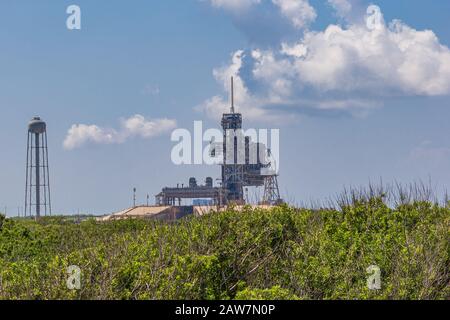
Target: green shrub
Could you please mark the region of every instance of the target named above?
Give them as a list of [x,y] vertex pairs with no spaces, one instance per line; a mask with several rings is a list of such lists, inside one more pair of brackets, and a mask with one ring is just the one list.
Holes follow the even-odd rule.
[[[241,213],[233,209],[196,218],[192,217],[172,223],[132,220],[99,223],[92,219],[78,224],[64,218],[48,218],[38,222],[0,218],[0,299],[449,299],[450,267],[449,250],[450,208],[425,201],[419,201],[400,204],[394,208],[386,205],[382,197],[357,198],[338,209],[307,210],[284,206],[266,210],[246,208]],[[72,265],[80,266],[81,272],[81,290],[67,290],[67,268]],[[376,264],[381,270],[381,290],[368,290],[366,268]]]
[[298,297],[287,290],[282,288],[278,286],[275,286],[269,289],[251,289],[247,288],[237,293],[235,299],[238,300],[299,300]]

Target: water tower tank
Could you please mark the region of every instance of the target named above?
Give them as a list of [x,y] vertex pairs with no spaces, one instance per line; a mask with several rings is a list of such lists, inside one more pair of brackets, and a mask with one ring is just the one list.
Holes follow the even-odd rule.
[[46,123],[43,121],[42,121],[40,117],[33,117],[31,121],[29,122],[28,126],[28,130],[30,133],[39,134],[46,132]]

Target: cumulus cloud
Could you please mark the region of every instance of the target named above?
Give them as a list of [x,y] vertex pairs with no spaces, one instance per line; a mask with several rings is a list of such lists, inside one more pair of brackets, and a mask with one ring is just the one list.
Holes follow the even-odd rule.
[[308,0],[272,0],[273,3],[280,8],[281,13],[290,20],[294,27],[299,29],[303,28],[307,26],[317,18],[317,14],[314,8],[309,4]]
[[[279,66],[284,65],[289,67],[284,73],[295,71],[296,80],[314,87],[323,91],[336,90],[345,92],[360,90],[382,93],[392,92],[410,95],[441,95],[450,93],[450,49],[440,44],[438,39],[432,31],[418,31],[398,21],[394,21],[388,28],[384,26],[380,29],[369,30],[364,26],[351,26],[346,29],[336,25],[332,25],[322,32],[307,33],[303,39],[296,46],[303,51],[303,55],[289,53],[285,48],[287,58],[279,57],[275,63]],[[259,68],[266,68],[261,63]]]
[[349,1],[351,0],[328,0],[328,2],[335,10],[338,16],[342,17],[346,17],[351,13],[352,9],[352,3]]
[[[240,113],[245,113],[251,120],[269,120],[272,116],[269,110],[265,110],[264,106],[268,101],[255,95],[250,93],[240,74],[242,70],[245,54],[243,50],[239,50],[233,54],[231,64],[222,68],[218,68],[213,71],[213,74],[217,82],[220,83],[224,90],[229,93],[231,84],[230,81],[231,77],[234,77],[234,98],[235,104]],[[217,120],[224,112],[229,112],[230,108],[230,98],[218,95],[207,100],[200,105],[196,107],[196,110],[204,112],[210,117]]]
[[110,128],[103,128],[96,125],[75,124],[69,129],[63,145],[66,150],[72,150],[81,147],[87,143],[104,144],[118,144],[126,142],[129,138],[136,137],[140,137],[146,139],[161,135],[175,128],[176,126],[176,121],[169,119],[146,119],[141,115],[135,115],[129,118],[121,120],[121,128],[118,130]]
[[[365,99],[348,97],[336,98],[331,96],[319,99],[311,96],[304,96],[297,91],[296,84],[289,78],[294,75],[294,71],[290,75],[286,73],[288,65],[279,64],[271,53],[254,50],[247,55],[244,50],[235,52],[232,57],[232,63],[228,66],[216,69],[213,73],[216,80],[222,87],[225,92],[230,92],[230,77],[234,77],[235,96],[234,98],[237,111],[243,114],[247,120],[262,122],[284,122],[292,118],[293,113],[330,116],[340,115],[344,112],[360,117],[367,115],[368,111],[380,106],[378,102]],[[230,108],[229,96],[216,95],[196,107],[197,111],[205,112],[207,116],[216,120],[225,112],[229,112]],[[256,82],[251,91],[244,79],[245,60],[251,61],[252,69],[252,74],[250,82]],[[264,68],[260,68],[255,61],[264,64]]]
[[[297,28],[303,28],[316,19],[317,14],[314,8],[310,5],[308,0],[271,0],[271,3],[279,9],[283,16],[290,20],[293,25]],[[246,13],[251,8],[263,3],[263,0],[208,0],[213,7],[222,9],[233,13],[234,14],[239,14]],[[338,1],[340,0],[333,0]]]
[[[230,65],[213,70],[216,80],[222,85],[225,92],[229,91],[229,78],[232,74],[237,81],[236,100],[242,111],[255,120],[268,119],[281,116],[281,111],[289,113],[295,110],[325,112],[348,112],[355,115],[366,114],[368,110],[380,105],[380,100],[395,96],[434,96],[450,94],[450,49],[441,43],[432,30],[419,31],[398,20],[385,24],[380,8],[371,6],[371,10],[364,18],[364,23],[352,23],[345,27],[332,24],[322,31],[304,31],[297,41],[282,42],[276,47],[248,50],[240,50],[234,53]],[[211,115],[219,113],[224,107],[226,99],[221,96],[216,96],[206,101],[197,108]],[[343,12],[351,9],[351,5],[345,1],[330,1]],[[379,16],[374,20],[372,14],[377,12]]]
[[317,16],[315,9],[310,5],[309,0],[199,0],[207,3],[213,7],[221,9],[229,15],[234,25],[246,38],[252,45],[263,46],[271,46],[278,43],[279,39],[290,39],[300,30],[307,29]]

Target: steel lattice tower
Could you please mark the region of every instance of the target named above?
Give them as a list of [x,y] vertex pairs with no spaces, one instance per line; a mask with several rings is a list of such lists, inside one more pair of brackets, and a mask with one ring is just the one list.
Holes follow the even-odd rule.
[[[238,154],[244,151],[238,145],[236,133],[242,130],[242,115],[235,112],[234,99],[234,87],[233,76],[231,79],[231,108],[230,113],[223,114],[221,125],[223,129],[223,154],[222,177],[222,185],[225,190],[227,190],[227,196],[226,194],[227,201],[240,204],[244,203],[244,194],[243,190],[244,182],[244,166],[238,163]],[[233,155],[233,159],[227,159],[228,154]]]
[[25,203],[25,215],[33,216],[32,209],[35,208],[35,217],[37,221],[42,213],[51,215],[51,200],[49,174],[48,155],[47,136],[46,123],[39,117],[35,117],[29,122],[28,129],[27,149],[26,172]]
[[[278,205],[283,203],[283,199],[282,201],[279,190],[278,179],[278,175],[275,170],[271,170],[273,171],[270,174],[265,176],[264,181],[264,191],[263,202],[264,204],[273,205]],[[268,149],[268,155],[271,156],[271,151],[272,150]],[[278,165],[275,163],[273,163],[274,168]]]
[[281,203],[282,203],[282,201],[280,195],[278,183],[278,176],[276,175],[271,175],[264,178],[264,190],[263,203],[269,205],[277,205]]

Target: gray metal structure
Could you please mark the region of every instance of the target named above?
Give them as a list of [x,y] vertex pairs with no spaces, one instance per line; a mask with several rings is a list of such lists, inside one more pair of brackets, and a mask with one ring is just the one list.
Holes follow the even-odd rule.
[[213,181],[211,177],[207,177],[205,181],[205,185],[197,185],[197,182],[195,178],[189,178],[189,186],[185,187],[184,186],[180,187],[179,186],[172,188],[167,187],[162,190],[156,197],[156,204],[160,206],[174,206],[176,205],[181,206],[182,199],[212,199],[214,205],[222,205],[225,203],[225,199],[223,191],[221,188],[213,186]]
[[[227,203],[245,204],[244,187],[265,187],[265,194],[272,194],[268,202],[265,196],[262,202],[280,203],[281,200],[278,188],[277,174],[268,174],[264,171],[272,166],[267,160],[271,153],[264,144],[258,142],[254,144],[248,136],[240,138],[244,138],[244,144],[240,143],[239,136],[242,132],[242,114],[236,113],[234,103],[234,85],[233,78],[231,78],[231,108],[230,113],[223,114],[222,120],[223,140],[222,188],[226,191],[226,197]],[[227,149],[228,145],[232,147],[232,151]],[[272,186],[276,186],[276,188],[267,189]]]
[[[223,131],[223,144],[221,152],[223,153],[223,161],[221,165],[221,187],[214,187],[212,178],[207,178],[204,186],[198,186],[195,178],[189,178],[189,187],[164,188],[161,193],[156,196],[156,205],[163,205],[181,205],[181,199],[187,199],[206,198],[213,199],[215,205],[226,205],[232,203],[240,205],[245,203],[244,187],[265,187],[264,194],[263,203],[268,204],[278,204],[282,202],[279,193],[277,175],[274,173],[267,173],[272,164],[266,160],[270,157],[270,152],[264,144],[252,142],[250,137],[243,137],[242,126],[242,114],[236,112],[234,102],[234,85],[233,78],[231,78],[231,106],[230,113],[223,114],[221,124]],[[220,145],[214,144],[211,150],[212,156],[219,156],[219,149]]]
[[270,175],[266,176],[264,183],[264,194],[262,203],[268,205],[278,205],[282,203],[283,201],[281,200],[278,183],[277,175],[273,174],[275,175]]
[[25,215],[33,216],[33,207],[36,220],[40,218],[42,214],[51,215],[51,199],[49,173],[48,155],[47,132],[47,127],[45,122],[39,117],[34,117],[28,124],[27,152],[26,167],[25,205]]

